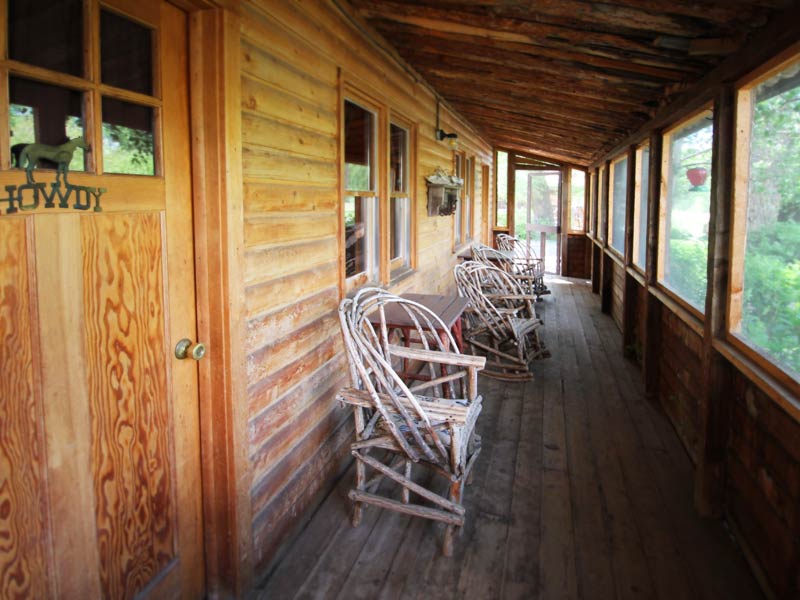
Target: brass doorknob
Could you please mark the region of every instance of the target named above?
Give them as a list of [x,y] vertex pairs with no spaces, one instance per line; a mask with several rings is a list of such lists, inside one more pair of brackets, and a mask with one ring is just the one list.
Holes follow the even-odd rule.
[[201,343],[195,343],[191,340],[187,338],[183,338],[177,343],[175,349],[175,354],[176,358],[181,359],[191,358],[195,360],[200,360],[205,356],[206,350],[206,346]]

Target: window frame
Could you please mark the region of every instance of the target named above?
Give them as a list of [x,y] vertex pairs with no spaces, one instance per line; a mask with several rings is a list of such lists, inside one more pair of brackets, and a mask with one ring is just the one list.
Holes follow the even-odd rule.
[[[701,310],[684,298],[675,290],[665,283],[663,276],[665,264],[667,236],[668,202],[669,171],[671,155],[671,141],[676,132],[693,123],[707,118],[707,113],[714,113],[714,105],[713,101],[701,106],[683,118],[674,122],[669,128],[664,129],[662,136],[661,161],[659,168],[659,184],[660,188],[658,212],[658,240],[656,254],[656,288],[702,323],[706,319],[705,306]],[[717,135],[712,117],[712,151],[711,164],[713,168],[715,158],[713,142]],[[708,300],[709,285],[708,276],[706,272],[706,289],[705,300]],[[706,252],[707,259],[710,252],[710,244]],[[713,171],[711,174],[713,182]]]
[[[607,231],[603,224],[602,220],[604,215],[604,210],[607,217],[608,205],[608,191],[607,164],[605,163],[598,167],[598,181],[596,209],[596,220],[595,229],[598,240],[604,244],[602,245],[607,245]],[[604,202],[604,196],[606,201]]]
[[462,239],[465,245],[471,244],[475,238],[474,232],[475,228],[475,168],[476,160],[475,156],[468,156],[465,161],[464,185],[463,188],[462,203],[463,207],[462,220],[463,227],[462,232]]
[[[508,231],[508,188],[508,162],[510,154],[509,151],[501,149],[495,149],[493,153],[494,162],[493,166],[494,182],[493,180],[494,196],[494,206],[493,215],[491,223],[491,229],[499,231]],[[500,208],[499,203],[499,187],[501,179],[506,182],[506,190],[505,225],[499,225]],[[506,155],[505,167],[505,173],[500,173],[499,157],[501,153]]]
[[726,293],[727,304],[725,308],[726,324],[723,339],[795,395],[800,395],[800,378],[781,366],[738,333],[741,323],[744,292],[744,268],[746,251],[747,223],[749,203],[750,157],[750,139],[752,131],[752,111],[755,105],[753,95],[756,87],[781,72],[793,66],[800,66],[800,45],[796,45],[749,73],[736,82],[734,108],[735,118],[732,170],[732,202],[729,244],[729,269]]
[[[368,283],[382,283],[387,275],[383,258],[388,252],[383,248],[389,244],[385,234],[385,226],[381,224],[388,218],[387,210],[381,210],[381,199],[388,190],[388,182],[387,169],[384,165],[388,162],[388,152],[380,152],[381,148],[388,148],[387,132],[388,130],[386,109],[378,102],[345,82],[340,104],[341,138],[339,222],[340,234],[340,248],[339,257],[340,279],[342,290],[345,294]],[[346,188],[345,123],[345,106],[348,101],[374,115],[373,129],[372,160],[375,167],[373,190],[350,190]],[[374,207],[367,216],[365,237],[376,237],[371,254],[367,258],[367,269],[348,276],[346,268],[346,233],[344,223],[345,198],[352,195],[357,198],[371,198]],[[374,263],[371,270],[369,264],[370,260]]]
[[591,239],[595,239],[596,235],[596,214],[598,187],[598,169],[596,168],[590,172],[590,183],[588,191],[589,197],[589,204],[586,228],[588,234]]
[[[650,142],[646,141],[637,145],[635,152],[635,163],[633,209],[633,231],[631,255],[629,265],[644,275],[647,271],[647,237],[649,217],[649,198]],[[642,189],[642,178],[644,167],[642,158],[646,149],[648,153],[648,182],[647,189]],[[643,206],[647,216],[645,220],[644,239],[642,239],[642,232],[639,226]],[[644,244],[645,258],[643,266],[637,263],[637,258],[640,253],[640,244]]]
[[[4,73],[5,105],[10,106],[11,102],[8,96],[9,80],[13,78],[26,79],[34,82],[53,86],[81,94],[83,137],[92,149],[84,154],[84,173],[88,175],[120,178],[124,177],[145,178],[152,180],[164,179],[163,138],[163,68],[158,51],[162,35],[159,9],[146,3],[137,4],[119,0],[89,0],[82,3],[83,33],[80,43],[83,57],[82,73],[78,75],[68,74],[8,58],[7,53],[0,61]],[[149,95],[106,84],[100,78],[101,61],[100,50],[100,18],[103,10],[139,24],[151,30],[152,54],[152,89]],[[142,174],[107,172],[103,164],[103,128],[102,99],[110,99],[129,103],[152,110],[153,174]],[[0,120],[0,170],[5,171],[14,168],[10,150],[10,126],[7,113],[5,118]],[[8,11],[0,11],[0,26],[5,33],[8,28]]]
[[[416,155],[416,145],[417,133],[415,124],[396,111],[390,109],[387,127],[387,142],[389,146],[387,153],[387,169],[391,169],[391,126],[393,125],[406,131],[406,189],[404,194],[394,192],[392,179],[387,175],[387,197],[389,201],[389,210],[385,211],[387,215],[386,222],[386,249],[385,256],[388,264],[387,268],[389,280],[393,281],[416,269]],[[391,198],[407,198],[407,224],[405,234],[407,238],[404,244],[407,248],[408,256],[391,259]]]
[[453,235],[451,247],[453,253],[459,252],[467,243],[465,236],[465,231],[466,225],[464,219],[464,197],[466,185],[466,165],[467,161],[465,152],[455,150],[453,153],[453,174],[463,180],[463,185],[458,191],[458,199],[456,207],[453,213],[453,224],[452,231]]
[[[624,216],[627,211],[628,186],[627,185],[630,166],[628,163],[628,152],[626,151],[613,159],[608,168],[609,175],[608,194],[608,219],[606,237],[608,249],[616,255],[624,259],[625,253],[625,238],[627,233],[627,229]],[[614,179],[616,175],[617,164],[626,161],[625,183],[625,187],[622,200],[625,206],[625,213],[623,213],[622,250],[620,250],[613,245],[614,237],[613,233],[614,221],[614,209],[616,205]]]
[[[573,234],[582,234],[587,232],[587,196],[589,189],[587,185],[590,181],[590,177],[588,171],[571,166],[567,166],[569,183],[568,192],[567,215],[568,215],[567,232]],[[584,192],[582,200],[583,208],[583,227],[579,229],[572,228],[572,224],[573,196],[572,191],[574,178],[572,177],[576,171],[584,174]]]

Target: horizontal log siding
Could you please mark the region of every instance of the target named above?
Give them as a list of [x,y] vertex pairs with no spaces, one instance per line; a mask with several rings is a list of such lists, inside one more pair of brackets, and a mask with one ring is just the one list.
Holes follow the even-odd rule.
[[702,338],[681,319],[667,308],[663,308],[660,329],[659,399],[692,459],[696,463],[699,420],[699,407],[702,377]]
[[744,538],[776,595],[781,598],[800,598],[800,425],[754,385],[741,373],[735,372],[733,384],[733,398],[727,458],[726,509],[728,515]]
[[[335,392],[346,383],[346,369],[336,310],[339,302],[338,210],[339,194],[338,68],[344,78],[418,126],[418,154],[416,174],[417,272],[391,289],[403,291],[453,292],[453,217],[427,218],[425,177],[440,166],[452,172],[452,150],[434,139],[436,98],[341,18],[332,6],[319,0],[301,3],[274,1],[245,3],[242,20],[241,61],[244,204],[246,338],[254,555],[257,570],[266,568],[349,461],[348,444],[352,437],[350,413],[334,405]],[[480,235],[482,186],[480,165],[493,161],[490,147],[443,107],[440,127],[459,134],[459,148],[475,158],[474,230]]]

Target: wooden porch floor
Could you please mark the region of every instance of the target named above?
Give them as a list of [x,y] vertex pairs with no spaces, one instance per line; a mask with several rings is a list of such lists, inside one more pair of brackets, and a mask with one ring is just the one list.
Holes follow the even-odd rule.
[[746,563],[719,520],[702,520],[692,508],[692,465],[666,417],[644,398],[639,369],[621,357],[621,334],[583,281],[550,280],[553,293],[537,305],[545,322],[545,339],[553,357],[536,363],[536,382],[512,385],[483,378],[484,411],[477,424],[484,443],[472,486],[466,488],[467,523],[450,559],[439,554],[444,528],[431,522],[369,507],[359,528],[350,527],[347,493],[354,479],[351,468],[316,512],[285,557],[259,589],[257,599],[318,598],[422,598],[527,599],[596,598],[729,599],[762,597]]

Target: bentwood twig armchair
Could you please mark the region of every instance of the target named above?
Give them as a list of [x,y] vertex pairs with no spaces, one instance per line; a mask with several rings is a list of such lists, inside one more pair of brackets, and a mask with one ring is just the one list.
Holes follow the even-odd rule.
[[487,357],[485,375],[511,381],[533,380],[530,368],[533,360],[549,356],[539,336],[539,332],[542,322],[537,318],[531,301],[532,297],[523,290],[516,279],[501,269],[475,261],[468,261],[455,267],[454,274],[460,294],[470,300],[470,316],[464,338],[470,349]]
[[[515,274],[531,277],[530,289],[538,298],[551,292],[544,283],[545,264],[543,260],[537,256],[529,241],[525,241],[505,233],[497,234],[497,245],[500,251],[510,258],[512,268]],[[507,265],[498,265],[507,270]]]
[[[366,288],[340,304],[339,313],[350,370],[351,386],[341,390],[336,398],[352,407],[355,418],[355,438],[351,451],[356,460],[356,484],[348,495],[354,503],[353,525],[359,525],[364,505],[368,504],[446,523],[443,554],[452,554],[454,530],[464,525],[465,511],[462,501],[463,489],[481,448],[474,429],[483,402],[477,392],[477,373],[485,364],[485,358],[460,354],[452,336],[438,317],[426,307],[375,288]],[[415,326],[410,336],[412,347],[399,344],[398,333],[388,330],[385,312],[390,304],[405,311]],[[418,465],[440,477],[412,478],[412,465]],[[402,376],[415,365],[415,377],[408,381]],[[446,488],[442,492],[441,477]]]

